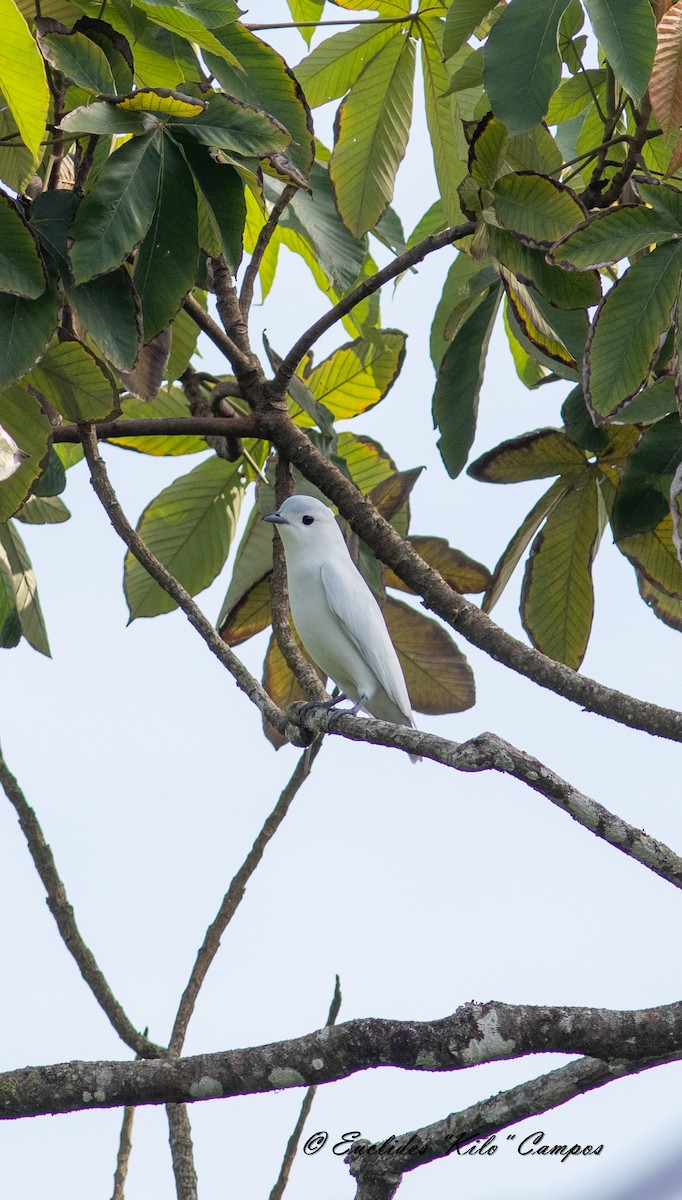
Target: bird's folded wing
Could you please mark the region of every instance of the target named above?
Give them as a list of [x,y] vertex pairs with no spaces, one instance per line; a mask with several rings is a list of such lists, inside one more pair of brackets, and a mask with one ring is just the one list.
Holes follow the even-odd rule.
[[321,568],[321,580],[329,607],[345,632],[367,663],[387,694],[405,716],[410,717],[411,707],[399,661],[378,604],[373,595],[352,564],[341,569],[334,563],[326,563]]

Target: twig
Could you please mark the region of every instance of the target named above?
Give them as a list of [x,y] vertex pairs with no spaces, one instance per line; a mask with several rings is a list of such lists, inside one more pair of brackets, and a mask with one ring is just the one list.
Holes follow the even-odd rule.
[[231,364],[242,388],[248,389],[254,382],[254,360],[246,355],[239,347],[210,316],[190,293],[183,302],[183,307],[199,327],[225,356]]
[[[170,1057],[130,1061],[73,1062],[23,1068],[0,1074],[0,1119],[136,1105],[176,1104],[264,1093],[334,1082],[367,1069],[392,1067],[410,1071],[454,1071],[542,1052],[601,1058],[602,1082],[682,1058],[682,1003],[635,1011],[569,1007],[512,1005],[494,1001],[484,1004],[465,1004],[450,1016],[429,1022],[369,1018],[352,1020],[296,1038],[266,1045],[179,1058]],[[570,1097],[566,1097],[546,1099],[548,1108]]]
[[[258,414],[231,418],[208,416],[195,418],[191,417],[121,419],[96,422],[90,426],[99,440],[107,439],[156,436],[185,436],[190,435],[224,437],[260,437]],[[80,443],[82,439],[79,427],[75,425],[58,425],[53,428],[51,435],[53,442]]]
[[197,1183],[190,1123],[186,1105],[182,1104],[166,1104],[166,1110],[169,1127],[169,1141],[171,1150],[177,1200],[198,1200]]
[[619,170],[614,174],[608,187],[601,193],[599,189],[599,165],[595,168],[595,172],[585,192],[581,194],[581,199],[588,208],[593,207],[604,209],[614,204],[619,198],[625,183],[629,180],[639,161],[642,148],[652,131],[648,131],[648,125],[652,110],[648,95],[645,95],[636,118],[636,129],[630,140],[630,145],[625,159]]
[[627,695],[578,673],[523,643],[495,624],[490,617],[449,586],[438,572],[427,564],[407,541],[403,539],[329,459],[324,457],[282,408],[262,414],[267,437],[290,461],[336,505],[358,535],[368,544],[379,559],[391,568],[424,602],[424,606],[434,612],[474,645],[502,664],[574,703],[626,726],[674,741],[682,741],[682,713]]
[[207,931],[182,997],[175,1020],[170,1043],[171,1053],[180,1054],[198,994],[211,964],[219,948],[221,938],[244,896],[246,887],[263,856],[265,849],[284,819],[298,791],[310,772],[311,766],[321,747],[322,739],[318,740],[302,754],[290,779],[264,824],[244,862],[233,878],[214,919]]
[[[290,625],[287,576],[283,546],[280,538],[276,534],[273,538],[273,568],[270,578],[270,589],[272,626],[278,646],[287,664],[306,695],[313,699],[323,701],[329,698],[316,671],[307,661],[300,650]],[[294,488],[293,474],[286,458],[278,454],[276,467],[275,496],[278,509],[293,492]]]
[[131,1136],[135,1111],[134,1107],[128,1106],[124,1108],[114,1180],[114,1189],[112,1195],[112,1200],[124,1200],[125,1187],[132,1144]]
[[213,626],[186,590],[167,570],[152,553],[127,520],[109,480],[105,465],[99,453],[95,434],[90,424],[81,427],[81,438],[90,471],[92,485],[114,528],[133,555],[150,575],[176,602],[211,651],[228,670],[241,690],[248,696],[270,723],[281,732],[286,728],[286,720],[280,709],[275,705],[260,684],[250,673],[222,640]]
[[474,233],[476,222],[468,222],[430,235],[394,259],[385,267],[363,281],[336,304],[307,330],[303,333],[284,359],[271,384],[271,395],[276,398],[283,397],[299,363],[319,338],[358,304],[385,284],[422,260],[430,254]]
[[85,982],[121,1039],[141,1057],[155,1057],[165,1052],[136,1030],[116,998],[78,928],[73,911],[57,869],[51,849],[46,841],[38,819],[26,799],[14,775],[10,771],[0,749],[0,784],[15,810],[32,859],[47,894],[47,903],[65,946],[74,959]]
[[[311,1110],[317,1088],[314,1084],[307,1091],[302,1104],[299,1116],[286,1148],[282,1164],[278,1178],[270,1193],[269,1200],[280,1200],[284,1193],[305,1124]],[[325,1027],[334,1026],[340,1010],[342,999],[338,974],[335,981],[335,988]]]
[[255,283],[262,260],[264,254],[277,226],[280,217],[298,189],[292,185],[286,185],[273,206],[265,223],[261,229],[249,263],[245,271],[239,298],[240,307],[245,321],[248,317],[252,302]]

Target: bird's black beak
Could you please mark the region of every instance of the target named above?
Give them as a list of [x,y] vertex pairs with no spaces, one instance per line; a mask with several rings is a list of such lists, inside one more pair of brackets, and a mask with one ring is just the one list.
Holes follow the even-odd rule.
[[264,516],[263,520],[270,523],[277,524],[289,524],[288,520],[278,512],[274,512]]

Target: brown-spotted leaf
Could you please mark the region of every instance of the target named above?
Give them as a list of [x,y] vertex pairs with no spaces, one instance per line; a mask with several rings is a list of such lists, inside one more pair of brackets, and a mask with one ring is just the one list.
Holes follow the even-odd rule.
[[[450,546],[446,539],[433,536],[411,536],[407,540],[428,565],[439,571],[444,580],[453,588],[462,594],[469,594],[483,592],[490,586],[491,578],[488,568],[460,551]],[[390,568],[385,568],[385,586],[406,592],[412,592]]]
[[682,1],[674,4],[662,17],[657,27],[657,45],[649,87],[649,93],[653,109],[665,137],[682,124]]
[[227,620],[220,630],[221,637],[230,646],[238,645],[260,632],[271,624],[272,620],[270,593],[270,574],[269,572],[243,596],[229,614]]
[[642,575],[657,589],[674,598],[682,599],[682,568],[678,560],[673,542],[673,519],[669,513],[654,530],[643,534],[622,538],[616,543],[621,551],[630,561],[638,572]]
[[[408,501],[411,492],[424,467],[419,467],[408,470],[396,472],[374,486],[368,493],[368,497],[377,509],[386,520],[392,523],[399,513],[401,517],[399,532],[404,536],[409,525],[409,512]],[[406,509],[404,513],[400,510]]]
[[431,715],[439,715],[467,710],[475,704],[475,687],[473,674],[467,661],[450,636],[439,624],[399,601],[388,598],[383,613],[403,670],[412,706],[416,711]]
[[519,436],[504,442],[486,453],[469,466],[467,473],[479,481],[495,483],[513,483],[554,476],[578,477],[585,468],[587,461],[587,454],[558,429],[547,428]]

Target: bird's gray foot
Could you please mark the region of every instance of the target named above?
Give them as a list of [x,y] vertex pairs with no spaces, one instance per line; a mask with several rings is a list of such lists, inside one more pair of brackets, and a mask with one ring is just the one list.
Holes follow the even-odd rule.
[[358,700],[344,715],[356,715],[366,702],[368,698],[364,693]]
[[305,716],[316,709],[322,709],[329,711],[341,702],[347,699],[345,694],[341,693],[333,699],[324,702],[320,701],[309,701],[301,705],[298,711],[301,717],[305,718]]

